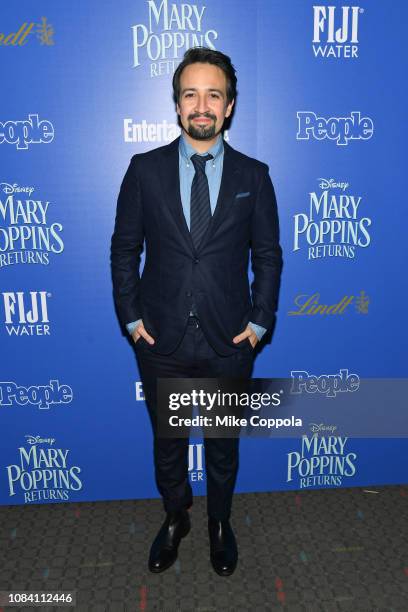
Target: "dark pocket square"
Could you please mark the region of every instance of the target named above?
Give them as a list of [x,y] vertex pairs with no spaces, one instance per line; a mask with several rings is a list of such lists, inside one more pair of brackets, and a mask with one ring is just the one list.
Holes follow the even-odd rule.
[[250,192],[242,192],[235,195],[235,197],[236,199],[246,197],[250,195]]

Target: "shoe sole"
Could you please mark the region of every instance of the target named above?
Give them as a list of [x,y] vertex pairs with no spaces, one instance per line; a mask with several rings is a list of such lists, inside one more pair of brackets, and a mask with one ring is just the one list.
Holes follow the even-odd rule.
[[217,570],[216,571],[214,567],[214,570],[217,574],[218,575],[222,577],[228,577],[232,575],[234,573],[235,569],[231,571],[227,572],[221,572]]
[[223,571],[216,569],[216,568],[212,562],[211,563],[212,567],[215,572],[220,576],[225,577],[231,576],[234,572],[237,566],[237,564],[235,564],[233,568],[231,570],[227,571]]

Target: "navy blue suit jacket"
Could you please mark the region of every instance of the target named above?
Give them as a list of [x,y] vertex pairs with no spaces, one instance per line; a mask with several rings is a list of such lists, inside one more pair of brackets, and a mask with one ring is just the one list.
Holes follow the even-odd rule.
[[[147,331],[156,341],[150,350],[167,355],[176,348],[184,332],[193,297],[202,328],[209,342],[220,355],[228,355],[247,347],[246,343],[234,344],[231,339],[244,330],[249,321],[271,329],[277,308],[282,264],[277,206],[268,166],[235,150],[225,140],[222,178],[216,208],[199,249],[195,249],[183,213],[179,183],[179,137],[171,143],[148,152],[134,155],[123,180],[118,198],[114,232],[111,241],[111,261],[114,299],[122,325],[141,318]],[[141,278],[139,273],[140,259],[144,241],[146,245],[145,264]],[[248,266],[250,251],[254,280],[249,287]]]

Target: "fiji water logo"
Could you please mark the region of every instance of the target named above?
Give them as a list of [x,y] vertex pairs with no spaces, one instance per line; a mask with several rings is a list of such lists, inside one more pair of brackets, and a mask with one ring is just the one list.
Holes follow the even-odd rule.
[[313,39],[312,48],[315,57],[330,58],[357,58],[359,49],[359,16],[364,13],[364,9],[358,6],[344,6],[340,7],[330,6],[313,6]]
[[204,473],[203,462],[204,457],[203,444],[199,443],[200,444],[189,444],[188,459],[188,470],[190,481],[196,482],[198,481],[202,481]]
[[48,301],[53,294],[45,291],[33,291],[27,292],[19,291],[17,292],[4,292],[1,294],[3,298],[4,318],[4,322],[6,330],[9,336],[35,336],[50,335],[50,322],[48,312]]
[[322,140],[326,139],[335,141],[338,146],[343,146],[348,145],[350,140],[368,140],[372,138],[374,131],[374,124],[372,119],[366,115],[362,117],[360,111],[352,111],[349,116],[343,117],[331,117],[327,118],[318,116],[312,111],[297,111],[298,130],[296,136],[296,140],[310,140],[308,139]]

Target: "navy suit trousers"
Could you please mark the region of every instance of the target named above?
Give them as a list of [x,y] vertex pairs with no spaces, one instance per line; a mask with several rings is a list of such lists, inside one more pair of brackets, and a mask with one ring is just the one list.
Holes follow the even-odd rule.
[[[135,344],[135,348],[145,396],[152,424],[154,440],[154,459],[156,483],[163,500],[165,512],[169,512],[191,507],[193,500],[188,474],[188,438],[158,438],[155,429],[155,416],[157,409],[157,378],[250,378],[253,365],[254,351],[248,339],[244,340],[242,349],[232,355],[222,356],[217,353],[208,342],[197,319],[189,316],[183,337],[175,351],[168,355],[161,355],[152,351],[149,344],[141,337]],[[206,476],[207,480],[207,509],[208,515],[218,520],[226,520],[230,517],[233,495],[239,463],[239,438],[230,439],[220,438],[204,438]]]

